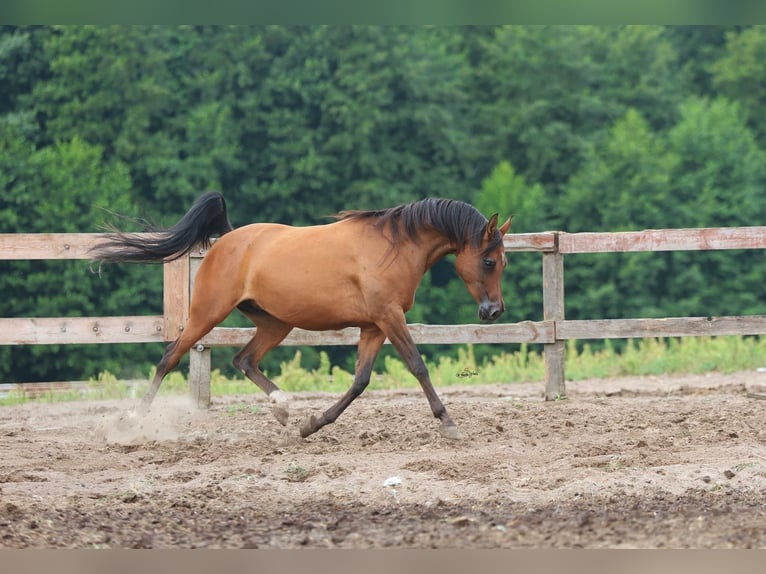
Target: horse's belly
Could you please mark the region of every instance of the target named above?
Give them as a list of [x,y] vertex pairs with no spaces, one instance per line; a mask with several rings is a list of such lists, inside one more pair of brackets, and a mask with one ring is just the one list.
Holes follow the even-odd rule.
[[345,316],[337,313],[329,314],[320,314],[313,312],[283,314],[276,317],[283,322],[301,329],[315,331],[342,329],[348,327],[365,325],[373,322],[368,317],[353,316],[349,315]]
[[359,295],[350,293],[343,289],[336,288],[332,290],[317,288],[303,293],[293,290],[279,297],[259,297],[254,298],[257,305],[269,314],[283,322],[297,328],[308,330],[330,330],[339,329],[351,326],[359,326],[373,322]]

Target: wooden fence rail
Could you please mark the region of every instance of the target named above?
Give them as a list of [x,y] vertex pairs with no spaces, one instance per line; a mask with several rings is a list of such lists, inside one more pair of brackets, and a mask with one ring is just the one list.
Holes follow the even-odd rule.
[[[543,321],[485,325],[409,325],[417,344],[514,343],[543,344],[546,369],[545,398],[552,399],[565,394],[565,341],[569,339],[595,339],[716,335],[766,335],[766,316],[710,317],[690,317],[647,319],[565,320],[564,256],[581,253],[699,250],[766,249],[766,227],[732,228],[670,229],[607,233],[578,233],[550,232],[508,235],[503,239],[506,252],[539,252],[542,257],[543,292]],[[0,345],[150,342],[169,342],[177,337],[188,319],[190,296],[196,270],[205,254],[204,250],[195,250],[189,256],[164,265],[163,316],[64,318],[0,318]],[[88,250],[104,235],[100,234],[0,234],[0,260],[88,259]],[[190,369],[190,391],[202,408],[210,403],[210,350],[213,346],[242,346],[253,336],[254,329],[224,328],[218,327],[205,336],[191,352]],[[359,329],[313,332],[295,329],[282,345],[357,345]]]

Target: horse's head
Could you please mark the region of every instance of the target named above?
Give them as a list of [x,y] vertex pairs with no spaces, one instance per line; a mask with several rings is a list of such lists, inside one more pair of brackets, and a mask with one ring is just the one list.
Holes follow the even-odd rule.
[[510,217],[501,227],[497,228],[498,214],[494,214],[489,220],[480,242],[467,242],[461,250],[456,253],[456,270],[465,283],[469,292],[479,305],[478,315],[481,320],[497,320],[505,309],[501,288],[501,280],[506,261],[502,237],[510,229],[511,223]]

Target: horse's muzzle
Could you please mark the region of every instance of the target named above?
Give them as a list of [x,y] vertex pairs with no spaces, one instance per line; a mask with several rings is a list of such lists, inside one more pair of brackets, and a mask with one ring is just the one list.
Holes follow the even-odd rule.
[[484,321],[495,321],[501,316],[505,309],[504,304],[501,300],[499,303],[495,302],[485,301],[480,304],[478,314],[480,319]]

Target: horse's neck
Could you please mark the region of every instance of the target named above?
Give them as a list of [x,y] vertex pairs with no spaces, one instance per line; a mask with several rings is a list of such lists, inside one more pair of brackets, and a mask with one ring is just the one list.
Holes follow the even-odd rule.
[[456,245],[446,237],[434,231],[428,231],[420,234],[418,238],[418,246],[421,251],[422,263],[425,271],[431,268],[434,264],[445,256],[451,253],[455,253],[457,249]]

